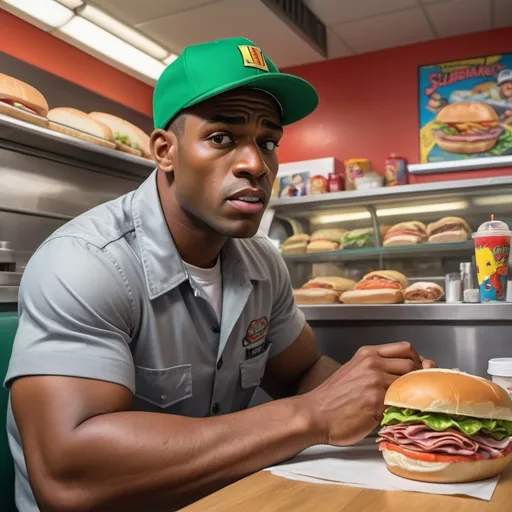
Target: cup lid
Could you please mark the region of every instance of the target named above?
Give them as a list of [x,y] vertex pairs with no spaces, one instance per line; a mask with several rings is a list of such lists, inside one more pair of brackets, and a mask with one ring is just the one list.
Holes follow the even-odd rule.
[[512,358],[494,358],[489,360],[488,365],[488,372],[490,375],[506,377],[512,377]]
[[492,216],[490,221],[485,222],[481,224],[476,233],[473,233],[473,237],[489,235],[504,236],[512,236],[512,232],[507,224],[504,222],[494,219],[494,216]]

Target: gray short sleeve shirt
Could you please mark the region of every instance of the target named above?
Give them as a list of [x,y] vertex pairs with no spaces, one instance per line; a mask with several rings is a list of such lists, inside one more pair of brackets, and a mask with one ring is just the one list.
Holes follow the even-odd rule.
[[[133,409],[198,417],[234,412],[246,408],[264,373],[266,362],[290,346],[304,328],[304,316],[294,303],[288,272],[279,254],[266,237],[260,234],[252,238],[228,241],[222,251],[223,305],[221,326],[206,296],[188,275],[167,228],[158,197],[155,172],[135,191],[87,212],[59,229],[38,249],[27,266],[20,287],[20,321],[5,384],[25,375],[61,375],[104,380],[125,386],[134,393]],[[7,428],[11,449],[15,460],[17,506],[22,511],[37,510],[28,481],[19,433],[9,406]]]

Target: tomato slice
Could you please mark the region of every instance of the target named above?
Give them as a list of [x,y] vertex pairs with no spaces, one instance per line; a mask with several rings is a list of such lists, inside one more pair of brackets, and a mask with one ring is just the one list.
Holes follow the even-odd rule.
[[[444,462],[448,463],[461,462],[469,462],[481,460],[489,460],[480,455],[465,456],[434,453],[414,451],[406,449],[389,441],[382,441],[380,444],[380,450],[384,449],[400,453],[412,459],[414,459],[429,462]],[[499,458],[507,456],[512,452],[512,448],[508,448],[503,451],[499,457],[491,457],[494,458]]]

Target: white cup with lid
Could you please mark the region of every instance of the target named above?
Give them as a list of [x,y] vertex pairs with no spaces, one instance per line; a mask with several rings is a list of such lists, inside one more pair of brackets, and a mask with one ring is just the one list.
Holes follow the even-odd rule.
[[492,376],[492,381],[501,387],[505,389],[512,398],[512,358],[494,358],[489,360],[488,365],[488,374]]

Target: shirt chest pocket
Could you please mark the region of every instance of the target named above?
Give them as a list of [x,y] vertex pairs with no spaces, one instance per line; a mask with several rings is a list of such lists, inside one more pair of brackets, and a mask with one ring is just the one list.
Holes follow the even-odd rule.
[[240,363],[240,373],[241,387],[245,390],[257,387],[259,385],[264,374],[271,346],[271,343],[263,352],[257,356],[246,361]]
[[191,364],[171,367],[164,369],[153,369],[136,366],[136,396],[158,407],[163,409],[192,396],[192,373]]

